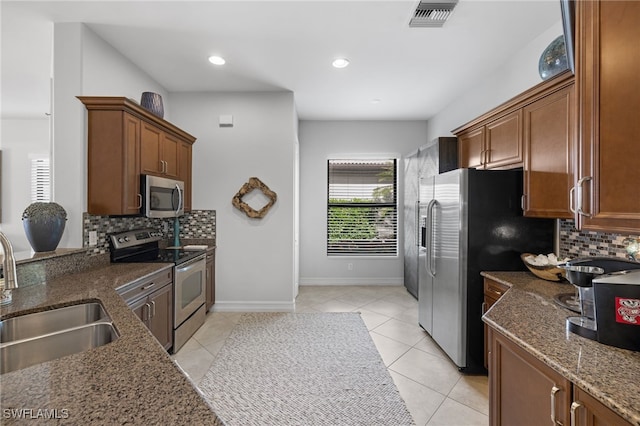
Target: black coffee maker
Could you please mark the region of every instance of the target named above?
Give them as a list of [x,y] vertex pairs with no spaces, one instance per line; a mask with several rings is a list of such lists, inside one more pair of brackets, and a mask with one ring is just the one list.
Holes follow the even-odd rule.
[[[577,288],[581,313],[581,316],[571,316],[566,319],[567,327],[570,331],[583,337],[598,341],[602,341],[598,333],[597,308],[596,296],[594,294],[594,289],[593,280],[601,278],[609,274],[640,269],[640,263],[623,259],[607,257],[586,257],[573,259],[559,266],[567,270],[566,276],[567,280]],[[605,306],[601,301],[600,305]],[[605,336],[601,331],[600,335]]]

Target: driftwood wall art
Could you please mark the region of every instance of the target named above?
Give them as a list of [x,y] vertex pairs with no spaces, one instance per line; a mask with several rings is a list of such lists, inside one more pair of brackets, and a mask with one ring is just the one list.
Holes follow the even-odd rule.
[[[235,195],[232,200],[232,204],[238,209],[246,214],[249,218],[263,218],[275,203],[277,199],[277,194],[271,190],[261,181],[256,177],[250,177],[248,181],[240,189]],[[267,204],[259,210],[257,211],[247,204],[242,200],[243,196],[256,189],[260,190],[269,200]]]

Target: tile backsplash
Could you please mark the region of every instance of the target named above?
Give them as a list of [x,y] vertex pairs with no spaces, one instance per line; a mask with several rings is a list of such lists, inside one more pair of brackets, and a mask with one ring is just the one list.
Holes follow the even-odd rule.
[[[163,232],[165,240],[173,239],[174,218],[163,219],[157,218],[149,218],[142,216],[99,216],[83,213],[83,246],[89,249],[88,254],[100,254],[109,252],[109,245],[107,237],[110,234],[140,228],[153,228]],[[180,239],[204,239],[215,240],[216,234],[216,210],[192,210],[179,218],[180,228]],[[97,246],[89,247],[89,231],[96,231],[98,236]]]
[[622,241],[629,237],[638,238],[638,235],[629,235],[588,231],[579,231],[575,229],[575,222],[571,220],[560,219],[559,252],[559,256],[573,258],[591,256],[603,256],[627,258],[626,244]]

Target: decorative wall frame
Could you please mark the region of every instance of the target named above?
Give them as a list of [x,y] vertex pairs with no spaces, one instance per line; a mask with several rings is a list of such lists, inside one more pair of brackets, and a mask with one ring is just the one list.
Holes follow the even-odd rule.
[[[262,218],[267,214],[269,210],[275,203],[277,199],[277,194],[256,177],[250,177],[249,179],[232,198],[232,205],[246,214],[249,218]],[[255,189],[259,190],[270,200],[267,204],[257,211],[243,201],[242,198]]]

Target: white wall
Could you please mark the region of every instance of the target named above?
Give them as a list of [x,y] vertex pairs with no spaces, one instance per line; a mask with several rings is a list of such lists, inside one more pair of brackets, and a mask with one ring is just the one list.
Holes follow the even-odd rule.
[[563,34],[562,23],[560,19],[558,22],[521,49],[518,53],[499,66],[489,75],[482,78],[469,90],[461,97],[455,100],[433,117],[428,120],[428,140],[441,136],[452,136],[451,131],[505,102],[522,92],[543,81],[538,72],[538,63],[540,56],[546,47],[558,36]]
[[[86,110],[76,96],[122,96],[139,100],[142,91],[152,91],[160,93],[166,99],[167,93],[160,85],[83,24],[79,23],[54,24],[53,78],[54,82],[53,105],[53,199],[64,207],[68,214],[68,221],[59,247],[82,247],[82,213],[86,211],[87,199],[87,171]],[[169,117],[165,107],[165,119]]]
[[0,227],[10,241],[15,252],[30,250],[30,246],[23,229],[21,217],[23,211],[31,202],[31,156],[50,156],[49,119],[43,115],[42,119],[3,119],[1,123],[0,146],[2,153],[2,186],[1,190],[2,216],[0,222]]
[[[327,160],[331,158],[381,158],[399,158],[427,142],[427,126],[425,121],[301,121],[299,128],[300,152],[300,284],[329,284],[333,285],[350,284],[388,284],[399,285],[403,283],[402,231],[400,232],[399,253],[398,257],[328,257],[326,253]],[[398,170],[399,207],[403,205],[402,164],[400,160]],[[399,213],[399,229],[402,229],[402,214]],[[353,270],[348,269],[348,263],[353,263]]]
[[[221,311],[291,310],[293,306],[295,287],[294,271],[295,193],[295,113],[292,92],[264,92],[260,93],[173,93],[169,95],[174,123],[198,138],[193,147],[193,209],[216,209],[216,303],[213,309]],[[257,177],[278,195],[277,202],[263,219],[251,219],[231,205],[232,198],[250,177]],[[233,127],[218,127],[219,115],[233,115]],[[249,199],[249,205],[259,210],[263,205],[252,203]]]

